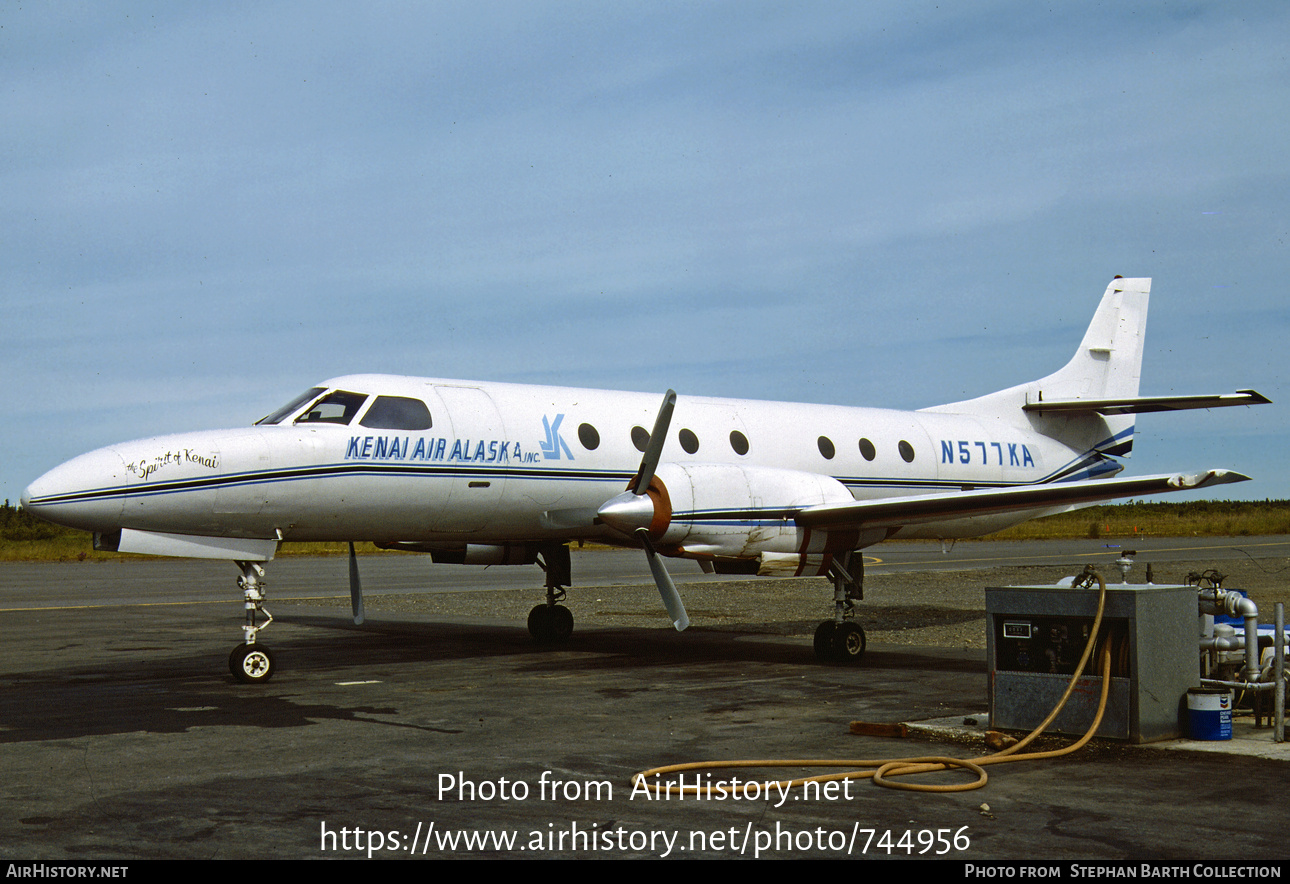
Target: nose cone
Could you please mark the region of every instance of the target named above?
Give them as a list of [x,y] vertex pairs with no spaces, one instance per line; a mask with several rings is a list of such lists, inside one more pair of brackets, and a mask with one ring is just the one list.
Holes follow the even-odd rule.
[[31,483],[20,497],[23,508],[41,518],[59,525],[90,531],[111,531],[119,528],[124,505],[127,477],[125,461],[115,449],[108,447],[84,454],[52,469]]

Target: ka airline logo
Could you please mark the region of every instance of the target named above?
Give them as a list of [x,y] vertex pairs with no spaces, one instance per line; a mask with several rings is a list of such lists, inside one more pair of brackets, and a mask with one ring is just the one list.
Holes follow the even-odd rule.
[[561,413],[556,416],[553,422],[544,415],[543,422],[546,435],[545,441],[538,444],[546,460],[561,460],[561,449],[569,460],[574,460],[573,456],[567,444],[560,435],[560,425],[565,414]]

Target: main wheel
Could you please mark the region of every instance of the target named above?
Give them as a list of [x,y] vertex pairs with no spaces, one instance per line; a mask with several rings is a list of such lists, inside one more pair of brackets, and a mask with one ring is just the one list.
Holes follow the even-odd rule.
[[832,662],[834,658],[834,640],[837,624],[832,620],[827,620],[820,623],[814,634],[814,651],[819,660],[825,662]]
[[845,663],[855,663],[860,660],[866,649],[866,637],[863,629],[856,623],[848,621],[839,625],[833,638],[834,661]]
[[572,613],[567,607],[556,605],[551,608],[551,641],[556,642],[565,642],[571,637],[574,627],[574,619]]
[[553,643],[565,641],[571,636],[574,624],[572,613],[565,606],[544,604],[533,607],[528,618],[528,629],[535,640],[541,643]]
[[534,639],[539,642],[545,642],[549,640],[551,629],[551,606],[541,604],[534,607],[530,612],[527,622],[529,632]]
[[231,653],[229,659],[230,670],[235,677],[246,683],[262,683],[268,681],[275,673],[275,664],[273,655],[269,648],[260,644],[243,644],[236,647]]

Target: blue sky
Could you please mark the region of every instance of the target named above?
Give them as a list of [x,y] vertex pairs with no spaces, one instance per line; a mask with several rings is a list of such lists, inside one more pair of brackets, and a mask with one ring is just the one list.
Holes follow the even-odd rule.
[[1051,372],[1070,356],[1113,275],[1154,277],[1142,394],[1261,391],[1277,405],[1142,417],[1130,474],[1230,466],[1256,478],[1214,496],[1290,498],[1284,460],[1290,219],[1290,6],[1282,3],[771,3],[0,3],[0,299],[0,370],[10,392],[0,432],[0,496],[16,501],[24,485],[53,465],[99,445],[153,434],[248,424],[324,377],[363,371],[910,408],[967,398]]

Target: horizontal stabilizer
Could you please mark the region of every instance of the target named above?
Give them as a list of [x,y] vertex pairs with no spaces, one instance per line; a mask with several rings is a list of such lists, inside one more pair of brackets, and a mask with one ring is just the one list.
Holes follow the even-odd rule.
[[1211,470],[1203,473],[1160,475],[1132,478],[1067,482],[867,500],[850,503],[821,505],[802,510],[794,516],[796,524],[809,529],[897,527],[968,517],[1091,503],[1119,498],[1206,487],[1249,480],[1248,476],[1228,470]]
[[1232,394],[1147,397],[1139,397],[1108,399],[1061,399],[1028,401],[1023,407],[1024,411],[1046,413],[1099,413],[1105,415],[1116,415],[1185,410],[1248,405],[1270,404],[1271,400],[1252,390],[1242,390]]

